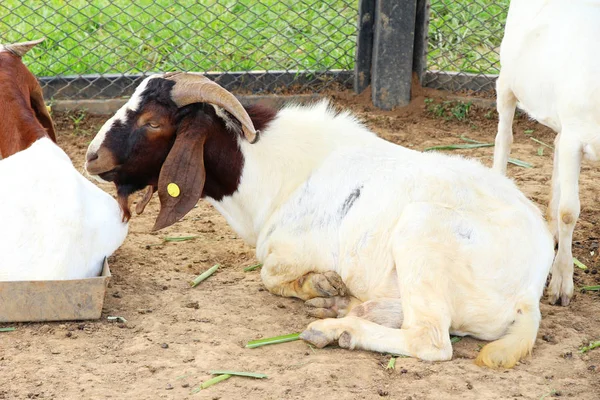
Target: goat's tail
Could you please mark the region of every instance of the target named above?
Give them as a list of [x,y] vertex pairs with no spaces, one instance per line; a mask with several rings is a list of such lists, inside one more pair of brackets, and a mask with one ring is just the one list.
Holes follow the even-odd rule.
[[537,334],[541,317],[539,309],[539,305],[533,305],[529,303],[518,308],[514,322],[509,328],[507,333],[498,340],[492,342],[483,347],[475,361],[478,366],[487,366],[493,368],[512,368],[519,361],[531,353]]

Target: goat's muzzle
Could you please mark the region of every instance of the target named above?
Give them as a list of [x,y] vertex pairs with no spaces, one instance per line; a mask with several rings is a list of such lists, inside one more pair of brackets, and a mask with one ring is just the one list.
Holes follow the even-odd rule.
[[111,152],[101,147],[97,152],[89,151],[86,154],[85,171],[91,176],[99,176],[101,179],[110,181],[111,175],[114,179],[114,171],[118,166],[116,161]]

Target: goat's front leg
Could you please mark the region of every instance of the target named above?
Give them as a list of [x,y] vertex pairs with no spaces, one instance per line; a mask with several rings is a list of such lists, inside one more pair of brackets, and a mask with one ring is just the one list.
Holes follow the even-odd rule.
[[495,139],[495,143],[493,163],[493,169],[504,175],[506,172],[508,158],[513,140],[513,132],[512,127],[517,100],[512,91],[505,83],[501,73],[496,83],[497,97],[497,109],[499,116],[498,131]]
[[550,303],[555,305],[559,300],[562,306],[568,305],[573,293],[573,269],[572,242],[574,229],[580,213],[579,188],[578,184],[582,155],[582,144],[572,138],[576,135],[571,135],[563,130],[559,143],[560,151],[560,157],[558,161],[558,183],[560,187],[560,197],[558,201],[558,250],[552,268],[552,277],[548,288]]
[[559,215],[558,208],[559,210],[560,192],[559,167],[559,152],[560,134],[558,134],[555,139],[554,143],[555,147],[554,151],[553,168],[551,183],[551,195],[546,214],[547,223],[555,241],[556,246],[558,243],[558,225]]
[[344,297],[348,295],[348,291],[340,276],[334,271],[317,271],[309,266],[296,263],[288,256],[280,256],[275,253],[270,253],[261,268],[261,278],[266,288],[272,293],[286,297],[295,297],[303,300],[307,300],[319,297],[333,297],[337,296]]

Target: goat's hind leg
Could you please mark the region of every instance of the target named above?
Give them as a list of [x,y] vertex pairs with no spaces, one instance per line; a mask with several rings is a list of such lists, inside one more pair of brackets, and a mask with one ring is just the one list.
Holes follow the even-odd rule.
[[386,327],[400,329],[403,323],[403,315],[401,299],[395,298],[379,298],[381,299],[367,301],[353,308],[348,315],[364,319]]
[[439,220],[458,217],[452,211],[438,206],[420,203],[407,206],[393,238],[393,251],[402,299],[397,301],[395,306],[403,312],[396,315],[396,324],[401,323],[403,328],[397,329],[381,325],[355,316],[359,315],[362,305],[355,308],[349,316],[339,319],[327,319],[314,322],[301,334],[301,338],[321,347],[338,340],[340,347],[361,349],[386,353],[405,355],[431,361],[449,360],[452,355],[452,349],[449,332],[451,321],[450,311],[446,302],[450,296],[444,275],[455,270],[447,265],[456,257],[457,243],[451,242],[452,232],[440,232]]
[[[378,352],[416,357],[428,361],[442,361],[452,359],[452,347],[449,334],[449,318],[443,307],[436,313],[421,314],[410,312],[417,318],[403,321],[402,308],[397,308],[394,313],[385,313],[385,307],[378,307],[378,311],[366,313],[363,318],[356,316],[362,305],[353,309],[348,316],[337,319],[330,318],[316,321],[310,324],[306,330],[301,333],[300,338],[320,348],[324,347],[336,341],[341,348],[360,349]],[[397,328],[404,324],[404,329]],[[375,322],[383,323],[387,326],[381,325]],[[398,304],[393,307],[402,306]]]
[[579,186],[579,178],[582,156],[582,145],[576,140],[577,134],[568,132],[571,128],[565,127],[561,133],[560,138],[557,144],[560,149],[560,156],[557,162],[558,179],[560,199],[551,198],[554,203],[558,200],[558,212],[556,216],[558,229],[558,250],[552,268],[552,277],[548,288],[550,303],[555,304],[560,300],[561,305],[565,306],[569,304],[574,289],[573,280],[573,269],[572,242],[574,229],[580,213]]
[[[443,329],[432,329],[426,326],[418,326],[402,329],[390,328],[365,319],[350,315],[343,318],[335,319],[331,318],[312,322],[305,331],[301,333],[300,338],[320,348],[324,347],[336,341],[340,347],[350,349],[361,349],[383,353],[411,356],[430,361],[440,361],[452,359],[452,348],[448,331],[444,336]],[[393,324],[398,323],[392,319]]]
[[559,165],[559,155],[560,134],[558,134],[555,139],[554,144],[555,145],[553,161],[553,168],[551,182],[551,195],[546,212],[546,218],[548,226],[553,236],[555,243],[557,247],[559,238],[558,231],[559,208],[560,194]]
[[501,73],[496,83],[497,99],[497,109],[499,116],[498,131],[495,139],[495,143],[493,163],[493,169],[505,175],[506,171],[508,158],[513,140],[513,132],[512,127],[517,101],[516,97],[504,80]]
[[[402,326],[403,318],[401,299],[386,298],[368,301],[354,307],[348,314],[348,319],[342,318],[343,322],[339,324],[323,321],[322,325],[312,323],[301,335],[302,339],[321,348],[337,340],[342,348],[355,348],[357,344],[352,342],[357,338],[352,336],[351,332],[356,336],[358,328],[350,328],[354,325],[358,326],[363,323],[371,323],[385,328],[398,329]],[[348,330],[339,327],[348,324]]]

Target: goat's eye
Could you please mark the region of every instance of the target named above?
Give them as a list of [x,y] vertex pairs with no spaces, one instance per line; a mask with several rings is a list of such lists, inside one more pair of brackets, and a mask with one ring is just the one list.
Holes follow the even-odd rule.
[[151,122],[150,121],[147,125],[151,128],[155,129],[159,128],[159,124]]

